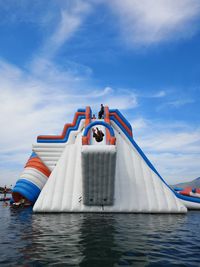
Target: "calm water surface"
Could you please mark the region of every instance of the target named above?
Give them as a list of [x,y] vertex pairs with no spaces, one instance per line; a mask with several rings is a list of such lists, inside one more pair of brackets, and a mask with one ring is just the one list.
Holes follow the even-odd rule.
[[34,214],[31,209],[19,210],[11,210],[0,202],[0,266],[83,266],[101,267],[118,266],[200,266],[200,212],[190,212],[186,215],[148,215],[126,214]]

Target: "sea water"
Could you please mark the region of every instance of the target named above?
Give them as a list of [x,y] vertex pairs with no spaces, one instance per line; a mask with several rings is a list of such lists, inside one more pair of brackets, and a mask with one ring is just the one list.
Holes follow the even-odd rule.
[[192,211],[185,215],[161,215],[137,214],[34,214],[30,208],[13,210],[1,203],[0,204],[0,266],[89,266],[93,267],[126,266],[200,266],[200,211]]

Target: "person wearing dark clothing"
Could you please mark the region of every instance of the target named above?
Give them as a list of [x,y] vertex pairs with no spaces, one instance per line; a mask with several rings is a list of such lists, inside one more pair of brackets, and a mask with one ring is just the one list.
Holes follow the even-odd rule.
[[7,187],[5,185],[4,189],[3,194],[4,192],[4,198],[6,198],[7,191]]
[[92,128],[93,134],[93,136],[97,142],[99,142],[103,141],[104,133],[96,127],[97,133],[94,128],[93,130]]
[[101,104],[101,108],[98,114],[98,118],[101,119],[102,119],[102,118],[104,114],[104,108],[103,104]]

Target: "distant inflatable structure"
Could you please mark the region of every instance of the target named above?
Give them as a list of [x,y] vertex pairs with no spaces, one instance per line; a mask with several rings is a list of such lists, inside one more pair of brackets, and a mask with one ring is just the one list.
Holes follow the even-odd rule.
[[[92,114],[90,106],[85,109],[79,109],[75,114],[73,122],[65,125],[62,134],[58,136],[50,136],[46,135],[38,136],[37,143],[33,145],[33,151],[22,173],[13,190],[13,198],[16,203],[23,198],[32,203],[34,212],[123,212],[146,213],[184,213],[188,210],[176,196],[175,192],[169,187],[133,139],[132,128],[130,124],[118,110],[105,107],[104,112],[104,119],[92,119]],[[104,138],[102,142],[96,142],[92,135],[92,129],[97,126],[104,134]]]

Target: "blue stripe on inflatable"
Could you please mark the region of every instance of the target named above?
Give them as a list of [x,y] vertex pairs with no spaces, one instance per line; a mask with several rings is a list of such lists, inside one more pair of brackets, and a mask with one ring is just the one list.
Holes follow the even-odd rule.
[[76,125],[73,127],[68,128],[65,136],[64,139],[57,139],[59,140],[53,139],[43,139],[45,140],[41,139],[42,140],[38,139],[37,142],[38,143],[63,143],[67,142],[68,139],[71,132],[72,131],[73,131],[77,130],[79,126],[82,119],[85,119],[85,115],[81,115],[83,116],[79,116],[77,120]]
[[95,121],[93,122],[88,125],[87,126],[84,131],[83,136],[87,136],[88,133],[90,129],[94,126],[98,125],[102,125],[106,127],[109,131],[111,136],[113,137],[115,136],[113,128],[107,123],[104,121]]
[[81,108],[76,111],[78,112],[85,112],[86,110],[87,109]]
[[176,192],[175,193],[175,194],[178,198],[189,202],[200,203],[200,198],[197,198],[195,197],[182,195]]
[[184,189],[182,188],[174,187],[176,188],[172,188],[176,191],[182,191]]
[[37,154],[34,152],[33,151],[30,157],[31,158],[37,157]]
[[92,118],[92,111],[90,107],[90,118]]
[[132,127],[130,123],[128,121],[118,109],[112,109],[108,111],[111,112],[112,112],[117,114],[127,126],[132,132]]
[[156,173],[158,176],[172,192],[176,195],[176,194],[172,188],[168,185],[158,172],[149,160],[141,149],[133,139],[133,138],[128,135],[126,131],[120,123],[116,120],[114,116],[111,116],[110,119],[114,121],[123,132],[131,143],[132,143],[133,146],[144,160],[146,163],[154,173]]
[[41,191],[36,185],[29,181],[25,179],[19,179],[16,184],[12,192],[15,192],[20,194],[30,201],[30,202],[35,203]]

